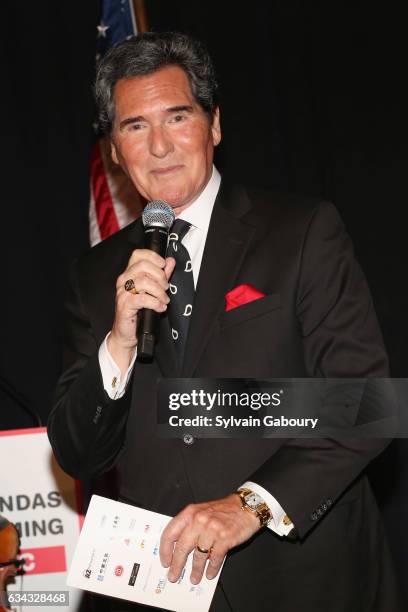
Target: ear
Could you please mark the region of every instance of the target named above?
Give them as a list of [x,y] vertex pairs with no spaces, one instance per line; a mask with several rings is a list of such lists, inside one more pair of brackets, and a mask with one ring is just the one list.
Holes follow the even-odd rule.
[[112,139],[111,141],[111,156],[114,162],[114,163],[119,164],[116,147]]
[[221,139],[220,115],[220,111],[218,106],[214,109],[213,115],[213,119],[211,127],[212,137],[213,141],[213,145],[216,146],[220,143]]

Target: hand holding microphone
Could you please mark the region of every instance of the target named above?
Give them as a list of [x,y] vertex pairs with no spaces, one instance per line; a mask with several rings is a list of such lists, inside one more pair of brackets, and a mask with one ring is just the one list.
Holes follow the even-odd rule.
[[175,262],[173,258],[165,258],[169,230],[174,222],[174,212],[169,205],[161,201],[153,201],[146,206],[142,216],[143,223],[145,230],[145,248],[133,251],[125,271],[118,277],[116,287],[116,301],[115,318],[111,333],[108,339],[108,350],[124,375],[132,359],[137,344],[138,359],[147,360],[152,358],[156,339],[156,328],[159,315],[166,311],[169,300],[166,292],[168,288],[168,281],[174,269]]

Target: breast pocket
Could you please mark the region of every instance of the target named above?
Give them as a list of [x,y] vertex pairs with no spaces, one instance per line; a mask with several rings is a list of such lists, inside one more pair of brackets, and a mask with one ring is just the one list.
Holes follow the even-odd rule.
[[243,323],[244,322],[264,315],[281,307],[281,298],[279,293],[274,293],[258,299],[251,302],[235,308],[222,314],[220,322],[220,326],[224,328]]

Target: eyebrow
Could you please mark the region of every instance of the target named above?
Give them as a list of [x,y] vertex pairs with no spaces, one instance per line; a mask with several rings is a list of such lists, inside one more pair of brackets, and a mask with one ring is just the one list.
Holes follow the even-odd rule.
[[[178,106],[173,106],[166,109],[166,112],[169,114],[176,112],[182,112],[193,113],[193,106],[189,105],[180,105]],[[120,130],[127,126],[131,124],[140,122],[146,119],[141,115],[133,117],[129,117],[120,122],[119,128]]]

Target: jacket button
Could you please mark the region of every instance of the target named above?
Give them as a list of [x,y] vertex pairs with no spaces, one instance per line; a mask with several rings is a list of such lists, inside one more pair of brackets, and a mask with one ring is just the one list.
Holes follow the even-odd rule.
[[314,512],[310,515],[310,519],[313,521],[316,521],[318,518],[318,516],[316,512]]
[[183,440],[186,445],[191,445],[194,443],[194,439],[192,435],[190,434],[185,434],[184,433]]

